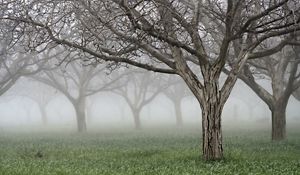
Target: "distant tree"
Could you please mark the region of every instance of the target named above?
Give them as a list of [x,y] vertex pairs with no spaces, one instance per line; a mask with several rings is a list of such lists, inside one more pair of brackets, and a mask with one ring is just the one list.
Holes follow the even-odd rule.
[[169,87],[164,89],[163,92],[164,95],[173,103],[175,112],[176,121],[176,125],[180,127],[183,126],[182,109],[182,101],[185,97],[190,96],[192,95],[182,80],[177,77],[173,76],[169,76],[165,79],[162,80],[169,85]]
[[106,67],[102,65],[92,66],[94,65],[83,65],[80,60],[70,61],[66,66],[62,65],[53,70],[43,71],[39,74],[31,77],[36,80],[52,87],[56,89],[60,92],[70,101],[73,106],[75,111],[77,124],[77,128],[78,132],[83,132],[87,131],[86,116],[86,98],[97,93],[101,91],[108,91],[114,88],[114,84],[119,80],[121,76],[117,77],[114,79],[109,79],[106,73]]
[[[284,140],[286,137],[286,108],[290,97],[293,93],[300,85],[300,75],[299,70],[300,56],[300,52],[299,48],[294,47],[294,49],[288,48],[281,52],[263,59],[250,61],[243,67],[243,71],[241,71],[240,78],[266,103],[271,111],[272,115],[272,140]],[[262,78],[271,83],[272,93],[270,92],[257,81],[257,79],[262,79]]]
[[17,82],[15,86],[8,91],[4,96],[4,98],[9,99],[13,99],[16,97],[21,97],[28,98],[34,101],[37,105],[38,106],[41,117],[42,124],[45,126],[48,124],[48,120],[47,115],[46,108],[49,102],[57,96],[57,92],[58,91],[53,88],[36,81],[33,80],[28,77],[23,77]]
[[8,32],[13,25],[14,24],[5,24],[1,23],[0,26],[0,95],[2,95],[13,86],[20,77],[34,74],[40,71],[47,60],[43,57],[43,53],[39,54],[35,52],[27,52],[23,47],[18,44],[14,43],[13,36]]
[[135,129],[141,129],[141,121],[140,117],[142,109],[151,102],[163,91],[163,89],[167,87],[167,86],[162,84],[158,79],[157,74],[150,74],[149,72],[141,71],[136,71],[136,73],[133,72],[135,71],[128,71],[131,72],[127,74],[123,80],[123,82],[118,82],[121,83],[119,87],[114,89],[113,92],[123,97],[126,102],[128,105],[132,113],[134,121],[135,127]]
[[37,93],[25,95],[26,96],[31,99],[35,101],[37,103],[40,113],[42,121],[42,123],[44,126],[48,125],[48,118],[46,109],[49,103],[53,99],[57,96],[56,90],[52,88],[52,89],[46,87],[40,86],[39,87],[37,90]]

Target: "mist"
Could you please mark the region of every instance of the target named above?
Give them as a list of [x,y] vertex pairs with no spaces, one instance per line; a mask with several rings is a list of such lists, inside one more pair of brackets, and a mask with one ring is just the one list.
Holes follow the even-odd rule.
[[90,174],[269,174],[295,174],[299,173],[300,77],[300,6],[298,0],[245,0],[241,1],[227,0],[170,1],[148,0],[103,0],[99,1],[89,0],[69,1],[1,0],[0,8],[0,147],[0,174],[66,174],[73,175]]
[[[2,132],[22,132],[26,131],[45,132],[77,132],[76,117],[74,109],[66,97],[58,91],[42,83],[30,81],[26,78],[21,78],[19,82],[4,95],[0,102],[0,127]],[[269,130],[271,126],[271,114],[267,106],[258,98],[256,94],[241,81],[238,81],[233,90],[224,108],[222,119],[224,130],[235,128],[236,129],[245,130],[259,128],[264,128]],[[110,131],[126,129],[134,129],[134,122],[133,115],[127,103],[122,97],[107,90],[108,91],[98,93],[88,98],[86,108],[87,132],[99,132],[102,130]],[[153,100],[142,109],[140,115],[142,126],[145,129],[170,127],[176,128],[176,122],[174,104],[161,92]],[[183,98],[181,104],[181,108],[184,128],[193,128],[201,126],[201,110],[195,98],[190,93]],[[300,103],[292,96],[288,103],[287,112],[287,127],[294,127],[298,125],[300,117],[299,115],[300,111],[299,107]],[[44,95],[43,93],[52,93],[51,99],[49,98],[46,106],[44,106],[47,118],[47,124],[43,123],[42,116],[38,102],[34,100],[35,96],[39,97]],[[267,87],[268,81],[264,80],[261,82]],[[151,86],[160,86],[153,83]],[[49,91],[45,92],[45,88]]]

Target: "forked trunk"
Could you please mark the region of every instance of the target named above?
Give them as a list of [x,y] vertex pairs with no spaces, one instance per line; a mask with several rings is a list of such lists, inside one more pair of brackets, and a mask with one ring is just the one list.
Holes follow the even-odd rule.
[[175,110],[176,120],[176,124],[178,127],[182,127],[183,125],[182,113],[181,108],[181,102],[179,101],[180,102],[175,102],[174,104]]
[[[222,131],[221,128],[221,116],[224,105],[232,89],[233,83],[227,85],[223,91],[226,96],[222,96],[219,89],[218,78],[212,75],[210,76],[208,75],[204,77],[204,85],[202,89],[198,87],[197,83],[188,81],[190,79],[186,79],[187,84],[199,102],[202,110],[202,138],[203,144],[202,142],[203,159],[209,161],[214,160],[218,160],[223,159]],[[237,79],[236,78],[231,80],[233,81]]]
[[228,96],[222,96],[221,92],[219,89],[218,78],[211,74],[205,78],[204,87],[204,92],[203,94],[204,98],[200,100],[202,112],[202,124],[203,146],[203,154],[204,160],[218,160],[223,159],[222,131],[221,124],[221,118],[223,107],[225,103],[227,98],[229,95],[232,88],[231,86],[227,86],[224,90]]
[[[222,131],[221,124],[221,117],[224,105],[228,98],[237,79],[237,73],[239,69],[234,69],[233,71],[234,73],[229,74],[221,89],[219,87],[220,67],[222,63],[221,61],[220,64],[217,64],[218,67],[213,67],[209,65],[203,65],[201,70],[203,78],[203,85],[199,81],[197,76],[188,72],[186,74],[186,65],[178,63],[178,66],[182,72],[181,71],[181,76],[184,80],[199,102],[202,110],[202,137],[203,143],[202,147],[203,155],[204,160],[210,161],[223,159]],[[241,65],[247,60],[243,58],[244,62],[240,62]]]
[[286,139],[286,110],[285,105],[275,105],[278,107],[273,108],[272,113],[272,140],[275,141],[281,141]]

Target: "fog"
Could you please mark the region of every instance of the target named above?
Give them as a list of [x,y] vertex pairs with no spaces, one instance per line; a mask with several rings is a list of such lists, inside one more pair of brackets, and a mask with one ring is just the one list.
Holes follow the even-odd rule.
[[[66,97],[58,91],[42,83],[30,80],[27,78],[21,78],[10,90],[3,95],[0,101],[0,131],[47,131],[76,132],[77,128],[75,111],[73,107]],[[222,116],[223,129],[236,128],[245,130],[257,127],[271,129],[271,113],[266,104],[246,85],[242,81],[238,81],[235,86],[224,108]],[[106,130],[125,129],[134,129],[134,123],[133,115],[127,103],[121,96],[109,91],[97,93],[89,97],[86,101],[86,110],[87,132]],[[142,109],[140,115],[142,128],[169,127],[176,127],[175,109],[173,103],[161,92],[148,104]],[[183,127],[197,127],[201,128],[201,112],[199,102],[190,94],[183,98],[181,104],[183,123]],[[299,107],[300,103],[293,97],[291,97],[288,104],[287,111],[287,127],[294,127],[298,125],[300,117],[299,115],[300,111]],[[43,124],[42,117],[38,102],[33,97],[45,96],[45,92],[49,97],[45,109],[47,117],[47,123]],[[267,88],[269,82],[263,79],[260,83]]]

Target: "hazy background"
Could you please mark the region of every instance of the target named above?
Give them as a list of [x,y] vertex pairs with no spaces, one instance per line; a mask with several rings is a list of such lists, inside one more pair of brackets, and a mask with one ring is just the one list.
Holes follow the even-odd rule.
[[[76,132],[76,123],[75,112],[72,106],[65,96],[58,91],[46,85],[22,77],[7,93],[0,98],[0,131],[29,131],[50,130]],[[267,106],[242,82],[238,81],[234,88],[228,101],[225,106],[222,119],[223,124],[223,129],[234,127],[240,129],[247,129],[255,127],[271,128],[271,114]],[[134,128],[134,124],[132,114],[127,104],[122,97],[110,92],[100,92],[88,98],[87,103],[87,125],[88,131],[95,131],[103,129],[113,130],[117,128]],[[175,112],[172,102],[161,93],[148,105],[144,107],[141,113],[141,122],[143,128],[152,127],[175,127]],[[201,127],[201,112],[199,104],[193,96],[187,96],[182,102],[182,109],[184,127],[197,126]],[[287,127],[293,127],[298,125],[300,117],[300,103],[291,96],[287,109]],[[39,110],[37,102],[36,102],[28,96],[42,94],[46,93],[52,97],[46,107],[48,122],[47,126],[42,125],[41,114]],[[265,79],[260,82],[267,88],[268,83]]]

